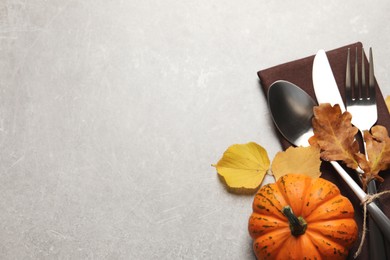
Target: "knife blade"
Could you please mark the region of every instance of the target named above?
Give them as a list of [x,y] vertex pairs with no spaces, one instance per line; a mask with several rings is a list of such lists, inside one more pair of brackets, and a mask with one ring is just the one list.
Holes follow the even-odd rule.
[[[346,109],[335,79],[328,59],[325,51],[321,49],[317,53],[314,58],[312,72],[313,85],[316,98],[318,103],[330,103],[333,107],[335,104],[339,104],[342,114]],[[383,236],[379,228],[372,219],[370,219],[369,226],[370,234],[369,232],[370,249],[370,258],[374,260],[386,259],[386,252],[385,250]],[[375,190],[371,184],[368,191],[376,193],[376,187]]]
[[314,59],[312,72],[313,84],[316,98],[318,103],[330,103],[333,107],[335,104],[339,104],[341,111],[344,112],[345,108],[344,103],[342,99],[335,79],[325,51],[321,49],[317,53]]

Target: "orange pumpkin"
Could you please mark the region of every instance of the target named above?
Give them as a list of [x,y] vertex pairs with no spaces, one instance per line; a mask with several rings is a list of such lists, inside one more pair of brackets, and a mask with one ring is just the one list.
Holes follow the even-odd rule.
[[313,178],[299,174],[289,174],[282,177],[275,183],[263,186],[255,196],[253,204],[253,212],[249,220],[249,232],[254,241],[253,248],[258,259],[343,259],[348,256],[348,252],[358,236],[358,229],[354,217],[354,209],[350,201],[340,194],[340,190],[333,183],[321,178]]

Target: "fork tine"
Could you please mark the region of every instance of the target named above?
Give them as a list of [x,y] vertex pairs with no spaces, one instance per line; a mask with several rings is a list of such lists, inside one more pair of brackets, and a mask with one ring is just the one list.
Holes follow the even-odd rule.
[[[351,51],[348,47],[347,62],[346,67],[345,90],[345,100],[347,106],[359,106],[364,105],[365,101],[367,105],[376,103],[375,83],[374,68],[373,61],[372,48],[369,49],[369,65],[368,78],[367,80],[366,63],[366,56],[362,47],[361,52],[361,56],[358,55],[358,49],[356,46],[355,50],[354,69],[354,74],[351,70],[351,58]],[[352,74],[354,75],[354,80],[352,83]],[[361,65],[359,64],[361,59]],[[359,75],[359,71],[361,72]]]
[[367,98],[369,98],[368,93],[369,93],[367,84],[366,83],[366,74],[365,63],[365,59],[364,48],[362,48],[361,53],[361,89],[360,87],[361,91],[360,99]]
[[353,95],[353,99],[360,99],[361,95],[359,86],[359,82],[358,65],[358,49],[356,46],[355,51],[355,71],[354,76],[355,74],[354,80]]
[[346,103],[348,106],[351,102],[352,100],[352,96],[351,79],[351,75],[350,58],[350,48],[348,48],[347,60],[346,69],[346,78],[345,87],[346,93],[345,91],[346,99]]
[[375,85],[374,70],[373,57],[372,53],[372,49],[370,46],[369,55],[369,96],[368,98],[373,100],[374,102],[376,97],[375,89]]

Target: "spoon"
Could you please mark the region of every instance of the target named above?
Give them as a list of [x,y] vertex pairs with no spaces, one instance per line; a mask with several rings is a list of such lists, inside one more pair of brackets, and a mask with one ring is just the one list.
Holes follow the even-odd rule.
[[[291,143],[296,146],[309,146],[308,140],[313,134],[312,123],[313,111],[313,107],[317,105],[315,101],[305,92],[300,88],[292,83],[284,80],[280,80],[273,83],[268,90],[268,105],[274,122],[277,128],[284,137]],[[377,224],[381,229],[387,240],[390,241],[390,220],[375,203],[367,203],[367,209]],[[336,161],[330,161],[331,164],[356,195],[362,203],[366,201],[367,195],[362,189]]]

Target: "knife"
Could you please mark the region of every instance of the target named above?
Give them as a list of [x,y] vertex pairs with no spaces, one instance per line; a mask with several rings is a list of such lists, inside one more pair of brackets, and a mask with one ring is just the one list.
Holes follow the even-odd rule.
[[326,54],[324,50],[319,50],[314,58],[312,75],[315,94],[318,104],[323,103],[330,103],[333,107],[335,104],[339,104],[342,114],[345,110],[345,106],[340,94],[339,90]]
[[[342,113],[346,110],[335,79],[330,65],[326,54],[324,50],[319,50],[316,55],[313,62],[313,67],[312,74],[314,90],[316,98],[319,104],[322,103],[330,103],[333,107],[336,103],[339,105]],[[370,218],[369,225],[369,244],[371,248],[370,253],[370,259],[386,259],[386,252],[384,244],[383,236],[380,230],[374,221]],[[377,191],[373,190],[373,185],[370,185],[368,192],[371,194]]]

